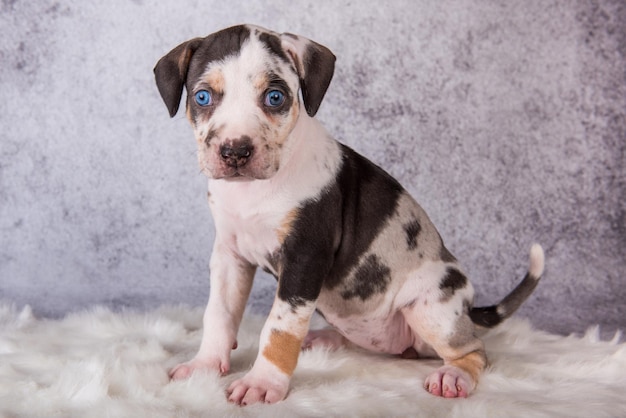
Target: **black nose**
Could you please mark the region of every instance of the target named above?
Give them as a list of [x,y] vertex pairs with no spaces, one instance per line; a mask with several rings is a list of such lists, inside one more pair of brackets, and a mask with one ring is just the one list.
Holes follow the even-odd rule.
[[221,145],[219,151],[221,157],[226,164],[231,167],[240,167],[246,164],[251,157],[253,152],[253,146],[247,141],[242,142],[236,142],[226,145],[228,144]]

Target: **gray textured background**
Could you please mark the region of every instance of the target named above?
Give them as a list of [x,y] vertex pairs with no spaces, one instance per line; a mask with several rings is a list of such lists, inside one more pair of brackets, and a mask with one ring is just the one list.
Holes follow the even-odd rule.
[[[98,2],[1,0],[0,13],[0,300],[31,305],[39,314],[56,316],[96,304],[144,309],[163,303],[205,304],[209,290],[207,268],[214,232],[205,196],[206,181],[197,168],[193,135],[182,113],[171,121],[153,83],[152,67],[161,56],[181,41],[245,21],[304,35],[329,47],[339,56],[335,77],[318,116],[331,132],[397,176],[427,210],[453,253],[462,261],[476,287],[478,304],[495,302],[524,274],[529,246],[536,240],[546,247],[547,273],[533,298],[520,311],[542,329],[560,332],[581,331],[591,324],[602,324],[605,329],[626,328],[626,155],[626,8],[623,1],[358,1],[165,1],[147,0]],[[254,312],[265,311],[274,293],[274,281],[263,274],[256,281],[251,307]]]

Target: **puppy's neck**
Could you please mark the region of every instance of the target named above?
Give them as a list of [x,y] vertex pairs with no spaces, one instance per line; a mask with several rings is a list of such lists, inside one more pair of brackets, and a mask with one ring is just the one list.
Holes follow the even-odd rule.
[[321,187],[334,177],[341,163],[341,153],[338,142],[330,136],[320,121],[307,115],[302,106],[298,121],[285,144],[286,147],[280,169],[270,181],[289,184],[293,187],[298,187],[315,182]]

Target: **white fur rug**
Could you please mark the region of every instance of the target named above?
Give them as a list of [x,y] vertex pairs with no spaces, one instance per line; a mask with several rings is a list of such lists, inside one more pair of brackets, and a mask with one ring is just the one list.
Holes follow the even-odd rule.
[[491,364],[473,395],[467,399],[449,400],[432,397],[422,389],[422,380],[440,362],[400,359],[347,350],[331,353],[319,350],[303,353],[292,381],[292,388],[287,400],[275,405],[261,405],[242,408],[227,403],[224,392],[228,384],[248,368],[256,356],[257,339],[263,318],[246,317],[239,336],[239,348],[233,352],[232,373],[222,379],[214,374],[196,374],[189,381],[169,382],[166,371],[176,363],[193,355],[199,343],[202,310],[182,308],[164,308],[148,313],[116,313],[100,308],[68,316],[61,320],[41,320],[33,317],[29,308],[18,311],[8,305],[0,305],[0,417],[273,417],[390,417],[395,416],[418,417],[626,417],[626,343],[620,343],[618,335],[611,341],[600,341],[598,328],[592,328],[582,337],[561,337],[534,330],[523,320],[513,319],[488,334],[485,340]]

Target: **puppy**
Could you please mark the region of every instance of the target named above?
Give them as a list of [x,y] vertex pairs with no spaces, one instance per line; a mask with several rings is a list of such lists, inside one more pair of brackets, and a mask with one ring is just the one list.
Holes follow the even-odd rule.
[[[203,319],[204,329],[200,349],[193,359],[172,369],[171,378],[181,380],[200,368],[228,373],[239,327],[257,266],[275,275],[279,284],[271,311],[260,335],[260,350],[251,371],[228,387],[228,400],[243,405],[261,402],[273,403],[284,399],[302,347],[329,346],[335,348],[349,342],[372,351],[413,357],[438,356],[444,365],[425,378],[424,388],[433,395],[451,398],[469,396],[487,362],[483,344],[477,336],[477,328],[494,326],[513,313],[533,291],[545,267],[543,251],[538,244],[531,247],[529,274],[500,304],[484,308],[472,308],[473,288],[422,208],[394,178],[358,153],[333,139],[314,117],[333,76],[335,57],[327,48],[308,39],[288,33],[280,34],[245,24],[184,42],[159,60],[155,68],[156,85],[172,117],[177,113],[182,94],[186,88],[186,113],[195,133],[200,167],[209,179],[209,203],[216,226],[216,237],[210,262],[210,296]],[[308,332],[311,315],[317,310],[334,329]]]

